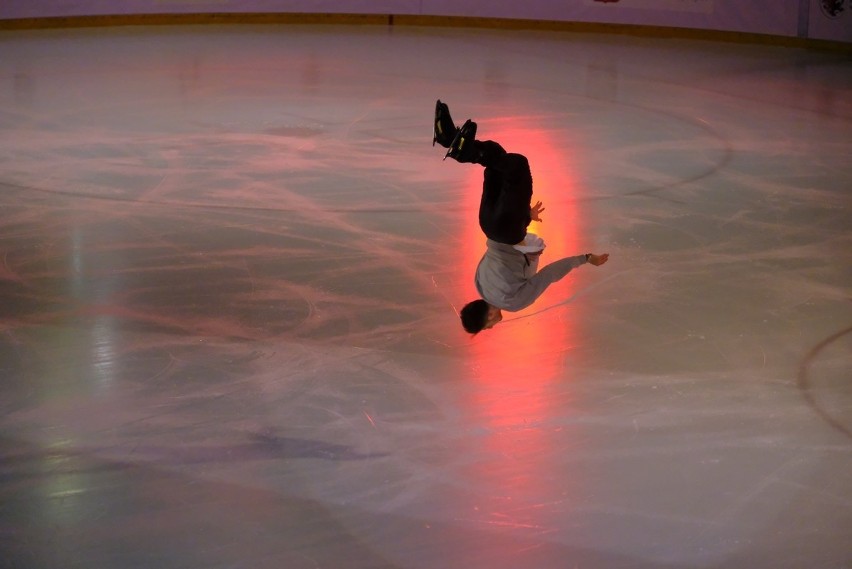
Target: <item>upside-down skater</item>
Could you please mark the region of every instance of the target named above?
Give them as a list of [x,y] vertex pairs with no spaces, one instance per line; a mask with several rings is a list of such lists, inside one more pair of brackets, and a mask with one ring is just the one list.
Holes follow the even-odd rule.
[[455,126],[447,105],[438,100],[436,104],[433,135],[433,141],[448,149],[445,158],[450,157],[461,163],[473,163],[484,167],[483,188],[479,210],[479,224],[486,237],[486,251],[476,268],[475,285],[481,297],[465,305],[460,312],[461,322],[466,331],[473,334],[492,327],[502,320],[502,311],[516,312],[530,306],[551,284],[561,279],[573,269],[587,263],[598,266],[607,262],[609,255],[588,253],[560,259],[538,270],[539,257],[546,246],[540,237],[527,231],[530,221],[541,221],[541,214],[545,209],[541,201],[532,204],[532,176],[527,158],[520,154],[506,152],[500,144],[489,140],[484,141],[476,140],[477,124],[469,119],[460,129]]

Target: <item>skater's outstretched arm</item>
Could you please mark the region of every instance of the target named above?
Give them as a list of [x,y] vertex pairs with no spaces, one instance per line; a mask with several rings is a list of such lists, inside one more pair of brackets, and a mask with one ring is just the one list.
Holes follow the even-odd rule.
[[547,265],[530,278],[516,291],[508,310],[517,311],[529,306],[538,299],[551,284],[560,280],[572,270],[586,263],[596,266],[600,266],[607,262],[609,255],[605,253],[600,255],[594,254],[581,255],[560,259]]

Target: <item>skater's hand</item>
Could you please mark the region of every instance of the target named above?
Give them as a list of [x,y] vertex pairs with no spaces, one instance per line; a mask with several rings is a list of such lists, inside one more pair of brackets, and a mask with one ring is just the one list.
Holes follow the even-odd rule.
[[540,200],[530,208],[530,217],[532,221],[542,222],[540,215],[545,209],[541,201]]
[[602,265],[607,262],[609,256],[608,252],[600,255],[589,254],[588,262],[593,265],[598,266]]

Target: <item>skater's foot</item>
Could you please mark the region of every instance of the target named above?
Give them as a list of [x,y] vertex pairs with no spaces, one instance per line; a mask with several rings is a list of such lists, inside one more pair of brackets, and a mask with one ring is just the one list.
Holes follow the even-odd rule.
[[475,138],[477,127],[476,123],[468,119],[456,134],[449,147],[444,159],[450,157],[455,159],[460,162],[470,162],[474,151],[473,145]]
[[458,130],[453,122],[447,105],[437,99],[435,111],[433,130],[433,137],[432,146],[437,142],[445,148],[449,148]]

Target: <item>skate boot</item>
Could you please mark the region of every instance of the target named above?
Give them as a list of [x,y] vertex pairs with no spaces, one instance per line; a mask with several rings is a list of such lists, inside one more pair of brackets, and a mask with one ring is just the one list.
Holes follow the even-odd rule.
[[458,131],[452,141],[444,158],[450,157],[455,159],[460,162],[472,162],[475,154],[474,147],[475,138],[477,127],[476,123],[468,119]]
[[445,148],[449,147],[458,130],[453,122],[447,105],[438,99],[436,104],[433,131],[433,137],[432,146],[437,142]]

